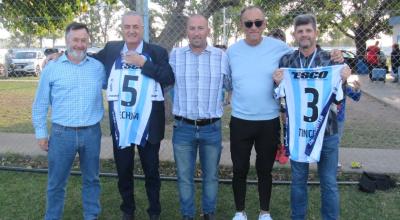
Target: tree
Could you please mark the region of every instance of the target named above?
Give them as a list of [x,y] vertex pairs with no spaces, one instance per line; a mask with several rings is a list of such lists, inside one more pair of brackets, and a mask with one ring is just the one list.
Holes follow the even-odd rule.
[[353,40],[359,57],[364,56],[366,49],[366,40],[374,38],[381,33],[390,33],[390,28],[388,24],[388,19],[392,16],[400,14],[400,2],[397,0],[313,0],[286,0],[280,1],[276,0],[265,2],[267,1],[258,0],[257,3],[267,10],[267,15],[273,15],[268,19],[273,21],[273,23],[287,27],[290,25],[296,15],[306,13],[312,13],[316,15],[318,22],[320,31],[324,32],[330,29],[338,30]]
[[[11,33],[18,33],[30,36],[29,40],[26,42],[26,46],[30,47],[34,37],[40,38],[59,31],[63,30],[68,23],[72,21],[74,17],[86,11],[89,5],[96,3],[96,0],[65,0],[61,1],[57,0],[48,0],[44,1],[38,0],[2,0],[0,3],[0,21],[7,30]],[[108,3],[115,3],[117,0],[103,0]]]
[[224,42],[223,35],[224,35],[223,31],[225,27],[226,31],[226,40],[231,39],[229,38],[234,37],[236,40],[238,36],[238,33],[240,33],[240,21],[239,23],[240,17],[240,12],[243,7],[244,3],[242,0],[237,6],[225,8],[225,24],[223,21],[223,9],[220,10],[216,12],[212,15],[212,19],[211,26],[213,31],[212,34],[213,44],[227,44],[227,42]]
[[161,45],[170,50],[174,45],[185,37],[185,27],[188,16],[188,14],[197,13],[201,14],[208,18],[218,11],[225,7],[233,6],[237,6],[242,1],[238,0],[221,0],[193,1],[178,0],[174,1],[160,0],[155,0],[154,2],[165,7],[166,14],[163,14],[161,19],[166,22],[164,27],[158,36],[151,40],[157,42]]
[[90,32],[90,40],[93,45],[101,45],[105,44],[108,40],[108,33],[113,26],[119,18],[112,15],[122,7],[116,4],[108,4],[103,1],[97,1],[95,4],[90,6],[87,12],[80,17],[80,21],[88,25]]

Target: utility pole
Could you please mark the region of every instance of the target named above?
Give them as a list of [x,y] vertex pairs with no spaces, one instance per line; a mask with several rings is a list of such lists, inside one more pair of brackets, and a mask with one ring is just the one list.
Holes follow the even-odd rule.
[[139,13],[143,16],[144,28],[144,37],[143,35],[144,41],[149,42],[149,29],[150,31],[149,24],[149,19],[148,0],[136,0],[136,11]]
[[226,22],[226,9],[224,6],[223,11],[223,45],[227,46],[227,34],[226,25],[227,27]]

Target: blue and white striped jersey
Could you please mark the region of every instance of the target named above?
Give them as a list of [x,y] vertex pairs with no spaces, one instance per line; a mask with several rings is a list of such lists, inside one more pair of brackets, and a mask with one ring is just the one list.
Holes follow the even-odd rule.
[[329,111],[332,103],[335,99],[339,101],[343,99],[343,91],[341,88],[341,71],[344,65],[329,66],[312,68],[284,68],[284,78],[275,92],[277,97],[285,97],[287,106],[286,111],[286,124],[285,145],[289,150],[291,159],[300,162],[306,162],[310,163],[319,161],[322,144]]
[[123,64],[121,57],[116,59],[116,60],[112,69],[108,83],[107,94],[108,101],[114,102],[112,106],[111,104],[109,111],[112,111],[112,122],[114,123],[115,131],[115,136],[121,148],[129,147],[133,144],[144,146],[148,136],[148,124],[151,112],[153,100],[164,100],[159,84],[153,79],[141,73],[142,69],[129,66]]

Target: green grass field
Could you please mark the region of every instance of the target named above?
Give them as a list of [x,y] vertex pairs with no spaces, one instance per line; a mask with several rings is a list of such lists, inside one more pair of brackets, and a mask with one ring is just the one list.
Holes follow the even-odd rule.
[[[45,195],[47,175],[43,174],[20,173],[5,171],[0,171],[0,220],[30,219],[34,220],[43,218],[45,207]],[[374,194],[368,194],[359,192],[355,186],[340,186],[341,200],[341,219],[350,220],[372,220],[376,219],[383,220],[389,220],[396,219],[400,214],[400,210],[397,205],[400,203],[400,188],[395,189],[387,192],[378,192]],[[119,204],[120,200],[116,185],[117,183],[116,178],[101,177],[102,193],[101,197],[102,211],[100,219],[112,220],[120,218]],[[70,176],[69,183],[67,189],[67,196],[64,214],[64,219],[69,220],[82,219],[82,209],[80,191],[81,183],[79,176]],[[162,213],[161,218],[167,220],[180,219],[178,197],[175,182],[162,182],[161,195]],[[275,220],[284,220],[289,219],[290,212],[289,203],[289,186],[273,186],[273,191],[271,203],[271,211],[272,215]],[[234,206],[231,185],[224,185],[220,184],[217,212],[218,219],[231,219],[234,211]],[[147,203],[143,181],[137,180],[135,183],[135,191],[137,206],[136,218],[142,220],[147,219],[146,213]],[[309,214],[308,219],[313,220],[321,219],[319,212],[320,205],[319,201],[319,188],[315,186],[309,186]],[[256,193],[257,187],[252,185],[248,187],[246,205],[246,209],[248,213],[249,219],[256,219],[258,212],[258,197]],[[196,183],[197,189],[197,193],[196,198],[200,198],[201,185]],[[200,204],[199,199],[196,203],[199,210]]]

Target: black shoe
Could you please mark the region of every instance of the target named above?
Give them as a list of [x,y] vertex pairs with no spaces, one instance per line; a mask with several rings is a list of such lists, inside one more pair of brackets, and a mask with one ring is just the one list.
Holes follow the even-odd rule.
[[134,220],[134,215],[130,215],[130,214],[123,213],[122,218],[122,220]]
[[150,218],[150,220],[160,220],[160,216],[158,215],[151,215]]
[[216,219],[214,214],[212,213],[207,213],[209,214],[204,214],[203,217],[204,220],[215,220]]
[[183,215],[182,220],[194,220],[194,218],[188,216],[184,216]]

